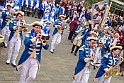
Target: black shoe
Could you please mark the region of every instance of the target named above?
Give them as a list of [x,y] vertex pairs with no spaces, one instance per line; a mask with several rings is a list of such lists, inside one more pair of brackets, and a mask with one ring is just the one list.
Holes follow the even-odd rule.
[[52,52],[53,51],[49,51],[53,54],[54,51]]
[[7,66],[8,65],[11,64],[6,62]]
[[73,53],[73,51],[70,52]]
[[74,56],[77,56],[76,52],[75,54],[74,52]]
[[15,67],[17,66],[12,63],[10,64],[14,67]]
[[52,54],[54,53],[50,51]]
[[7,46],[4,46],[4,48],[7,48]]

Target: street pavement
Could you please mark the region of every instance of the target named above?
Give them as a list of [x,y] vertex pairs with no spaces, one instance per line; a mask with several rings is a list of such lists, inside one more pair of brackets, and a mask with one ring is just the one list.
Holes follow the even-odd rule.
[[[39,69],[36,79],[32,82],[35,83],[72,83],[73,79],[74,68],[75,68],[78,58],[78,56],[74,56],[73,54],[70,54],[71,49],[72,45],[72,43],[67,39],[68,33],[68,27],[64,32],[63,37],[62,35],[62,40],[60,44],[56,46],[55,51],[52,55],[50,52],[50,48],[47,50],[42,50],[42,57],[41,66],[40,71]],[[0,83],[19,83],[20,75],[20,71],[15,71],[17,70],[10,65],[6,65],[7,53],[7,48],[3,48],[1,52],[0,59]],[[124,83],[124,77],[116,76],[115,75],[112,79],[111,83]],[[91,66],[92,72],[91,70],[91,75],[89,81],[89,83],[97,83],[93,81],[93,80],[97,71],[98,70],[93,70],[93,69]],[[30,17],[25,17],[25,19],[27,23],[31,23],[36,20],[38,20],[38,19]],[[19,55],[17,61],[17,63],[24,49],[24,45],[22,44]],[[52,36],[51,36],[49,41],[49,45],[51,44]],[[53,30],[54,29],[51,24],[51,35]],[[32,27],[29,27],[29,31],[31,28]],[[25,32],[24,34],[26,34]]]

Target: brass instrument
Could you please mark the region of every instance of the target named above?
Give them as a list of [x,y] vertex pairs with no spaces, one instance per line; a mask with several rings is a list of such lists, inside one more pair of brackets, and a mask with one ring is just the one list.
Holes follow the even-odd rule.
[[118,69],[115,67],[117,67],[124,61],[124,57],[116,66],[112,67],[109,68],[110,72],[110,74],[108,75],[105,74],[104,77],[107,79],[112,76],[115,75],[119,74],[118,73]]
[[1,34],[0,37],[0,43],[4,42],[4,38]]
[[24,26],[21,26],[20,31],[22,31],[26,32],[27,30],[28,29]]
[[57,25],[57,29],[59,33],[62,33],[62,30],[65,29],[66,25],[66,21],[64,19],[58,27]]
[[47,43],[47,40],[43,37],[41,38],[40,39],[40,40],[43,45]]
[[21,23],[20,21],[19,27],[20,26],[19,30],[22,31],[26,32],[27,30],[26,24],[25,23],[23,19]]
[[12,9],[8,12],[6,12],[7,16],[5,17],[9,20],[8,21],[6,25],[8,26],[11,20],[15,18],[14,16],[15,12],[15,11],[16,10]]

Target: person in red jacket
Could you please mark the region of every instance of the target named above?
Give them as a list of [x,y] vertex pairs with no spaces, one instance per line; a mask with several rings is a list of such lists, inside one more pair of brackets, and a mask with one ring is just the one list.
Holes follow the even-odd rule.
[[72,40],[73,35],[76,27],[78,23],[77,18],[73,18],[75,19],[70,23],[69,27],[70,25],[70,29],[68,30],[70,30],[68,38],[68,40]]

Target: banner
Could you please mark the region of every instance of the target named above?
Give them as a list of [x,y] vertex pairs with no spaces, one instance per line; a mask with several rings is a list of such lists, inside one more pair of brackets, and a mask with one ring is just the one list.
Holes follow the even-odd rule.
[[104,17],[105,13],[108,3],[103,1],[102,2],[96,3],[92,5],[92,17],[93,23],[101,23],[101,22]]

